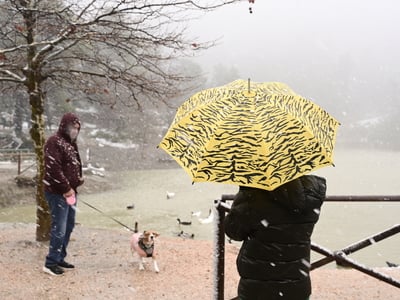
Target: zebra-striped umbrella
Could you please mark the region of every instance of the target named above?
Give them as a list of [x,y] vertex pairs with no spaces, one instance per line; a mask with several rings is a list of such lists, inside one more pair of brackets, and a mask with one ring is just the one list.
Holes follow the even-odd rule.
[[187,172],[194,182],[208,181],[213,182],[220,182],[271,190],[285,183],[319,168],[333,164],[333,150],[339,122],[317,105],[293,92],[286,84],[274,82],[266,83],[258,83],[242,80],[237,80],[224,86],[204,90],[192,96],[180,106],[168,131],[159,146],[175,159]]

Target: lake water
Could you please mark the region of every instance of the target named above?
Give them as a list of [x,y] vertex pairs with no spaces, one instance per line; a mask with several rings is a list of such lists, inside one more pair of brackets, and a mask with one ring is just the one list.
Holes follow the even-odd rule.
[[[152,229],[159,231],[163,236],[172,236],[182,231],[195,235],[195,239],[212,239],[214,235],[214,224],[201,224],[197,218],[191,216],[191,212],[201,212],[201,218],[206,218],[215,200],[223,194],[236,194],[237,186],[212,183],[197,183],[193,185],[188,175],[182,169],[168,169],[166,170],[145,170],[106,174],[106,176],[117,176],[122,183],[123,189],[88,195],[80,194],[80,199],[96,207],[108,216],[103,215],[83,203],[79,203],[77,221],[84,226],[104,228],[123,228],[108,217],[112,217],[133,228],[135,220],[139,223],[139,230]],[[392,152],[337,149],[335,157],[336,167],[327,167],[314,173],[326,177],[328,184],[328,195],[400,195],[400,161],[399,152]],[[320,220],[317,224],[313,236],[313,242],[332,250],[337,250],[389,228],[399,223],[400,202],[354,203],[326,202],[322,207]],[[387,261],[400,263],[400,234],[399,234],[354,253],[350,257],[369,266],[385,266]],[[35,222],[35,209],[32,205],[0,210],[0,222]],[[184,221],[193,221],[191,226],[178,226],[177,217]],[[167,193],[174,193],[173,197],[167,200]],[[130,204],[134,204],[134,209],[126,209]],[[320,256],[312,254],[314,259]],[[127,240],[130,234],[127,230]],[[334,263],[327,266],[334,267]]]

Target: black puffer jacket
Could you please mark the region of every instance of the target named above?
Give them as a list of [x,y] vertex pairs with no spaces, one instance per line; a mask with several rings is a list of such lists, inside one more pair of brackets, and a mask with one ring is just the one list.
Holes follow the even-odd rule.
[[237,267],[241,278],[239,284],[238,291],[239,299],[254,300],[258,299],[269,300],[275,299],[284,300],[305,300],[311,295],[311,283],[309,275],[310,259],[310,240],[314,225],[318,220],[321,205],[325,198],[326,188],[325,178],[309,175],[298,178],[272,191],[268,191],[254,188],[241,187],[235,198],[230,212],[225,219],[225,233],[234,240],[243,241],[237,260]]

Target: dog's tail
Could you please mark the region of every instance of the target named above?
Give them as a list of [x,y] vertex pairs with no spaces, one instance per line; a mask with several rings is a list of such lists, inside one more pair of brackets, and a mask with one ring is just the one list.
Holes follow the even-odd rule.
[[135,222],[134,231],[134,233],[138,233],[138,222]]

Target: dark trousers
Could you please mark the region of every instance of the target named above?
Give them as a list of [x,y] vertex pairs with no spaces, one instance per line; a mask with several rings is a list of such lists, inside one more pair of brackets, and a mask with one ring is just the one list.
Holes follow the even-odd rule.
[[55,265],[63,261],[67,254],[67,248],[75,223],[76,207],[75,205],[71,206],[67,204],[65,199],[62,195],[45,192],[45,197],[49,205],[51,216],[51,225],[50,238],[49,251],[44,264],[47,266]]

